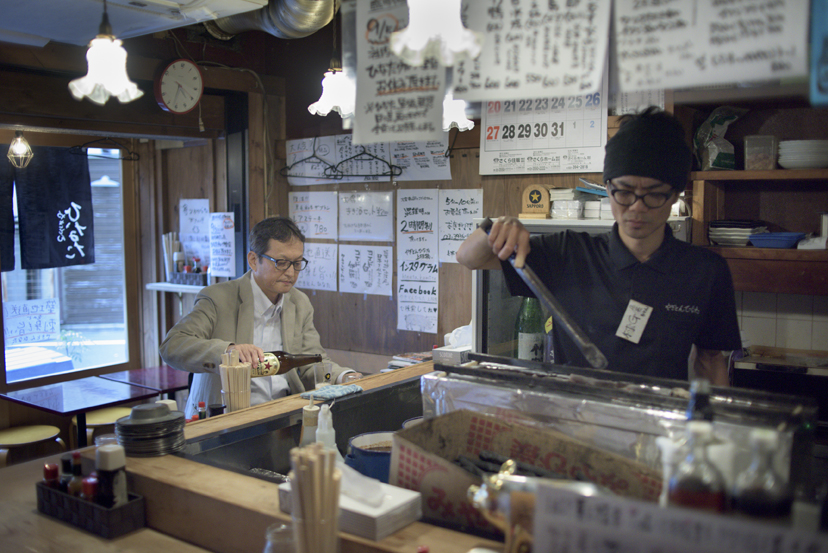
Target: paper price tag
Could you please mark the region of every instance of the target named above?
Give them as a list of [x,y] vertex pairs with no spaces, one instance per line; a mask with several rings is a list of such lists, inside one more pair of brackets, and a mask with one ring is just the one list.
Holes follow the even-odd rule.
[[652,312],[653,308],[631,299],[616,332],[616,336],[637,344],[640,340]]

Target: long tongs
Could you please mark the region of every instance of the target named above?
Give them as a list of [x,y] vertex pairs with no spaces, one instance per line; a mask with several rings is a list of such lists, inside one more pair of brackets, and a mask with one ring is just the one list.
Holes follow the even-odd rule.
[[[599,369],[605,369],[608,365],[607,359],[597,346],[592,342],[543,283],[532,269],[526,263],[522,269],[515,266],[515,255],[511,254],[509,261],[519,275],[535,295],[547,308],[551,313],[556,324],[560,325],[571,338],[592,367]],[[494,223],[490,218],[486,218],[479,226],[488,234]]]

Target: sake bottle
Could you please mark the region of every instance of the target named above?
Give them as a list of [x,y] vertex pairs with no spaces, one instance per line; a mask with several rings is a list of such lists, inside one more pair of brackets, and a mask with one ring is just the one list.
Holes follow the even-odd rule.
[[543,362],[543,358],[545,334],[542,311],[539,301],[533,297],[524,297],[521,306],[515,327],[515,340],[517,344],[516,358],[526,360]]
[[258,377],[278,375],[286,373],[295,368],[314,363],[322,362],[322,355],[318,354],[314,355],[299,355],[289,354],[282,351],[264,352],[265,359],[251,369],[251,377]]

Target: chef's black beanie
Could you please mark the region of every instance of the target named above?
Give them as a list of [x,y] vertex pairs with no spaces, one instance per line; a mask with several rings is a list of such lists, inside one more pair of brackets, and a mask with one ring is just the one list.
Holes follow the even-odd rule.
[[653,178],[669,184],[676,190],[685,190],[692,163],[692,154],[684,139],[684,130],[681,124],[674,116],[651,106],[641,113],[623,122],[617,132],[606,144],[603,176],[604,182],[623,176],[636,176]]

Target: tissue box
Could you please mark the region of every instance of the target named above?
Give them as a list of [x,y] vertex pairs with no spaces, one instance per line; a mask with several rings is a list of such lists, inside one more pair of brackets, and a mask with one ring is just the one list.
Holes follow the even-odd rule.
[[464,345],[460,346],[446,346],[433,349],[432,352],[433,359],[435,363],[454,365],[459,365],[468,361],[468,354],[471,350],[471,345]]
[[[421,493],[381,483],[385,496],[380,506],[376,507],[357,501],[345,495],[340,494],[339,530],[368,539],[379,541],[408,525],[420,519],[422,515],[421,504]],[[290,483],[279,484],[279,504],[282,511],[289,514],[291,509],[291,488]]]

